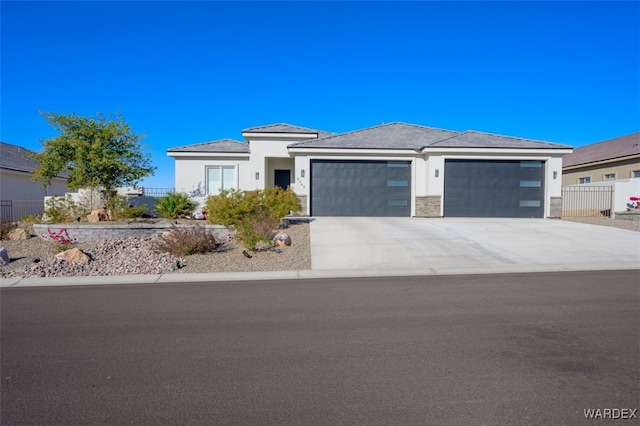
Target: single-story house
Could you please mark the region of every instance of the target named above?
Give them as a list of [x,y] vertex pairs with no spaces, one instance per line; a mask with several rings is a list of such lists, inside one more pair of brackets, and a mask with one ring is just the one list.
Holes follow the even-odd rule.
[[39,164],[28,156],[34,151],[16,145],[0,142],[0,219],[15,221],[20,219],[23,214],[41,214],[44,207],[44,197],[50,195],[64,195],[67,190],[67,175],[59,176],[51,180],[51,184],[43,189],[42,182],[32,181],[33,171]]
[[563,159],[563,185],[585,184],[635,178],[640,178],[640,132],[611,139],[576,148],[571,154],[566,155]]
[[359,130],[338,134],[287,124],[275,124],[244,129],[242,133],[244,141],[226,139],[171,148],[166,153],[175,160],[175,190],[181,192],[204,195],[217,194],[222,188],[249,191],[275,186],[291,187],[301,200],[305,215],[321,216],[494,217],[559,217],[561,212],[562,156],[573,151],[571,146],[474,131],[458,132],[399,122],[393,122]]
[[35,200],[42,201],[46,195],[63,195],[68,190],[67,185],[67,175],[62,175],[52,179],[51,184],[44,188],[42,186],[42,182],[31,181],[34,169],[38,166],[37,162],[29,157],[29,154],[34,152],[23,147],[3,142],[0,142],[0,199],[5,200]]

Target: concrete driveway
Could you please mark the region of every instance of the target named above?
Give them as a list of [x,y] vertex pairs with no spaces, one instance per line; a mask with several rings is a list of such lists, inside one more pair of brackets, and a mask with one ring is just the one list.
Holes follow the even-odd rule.
[[388,274],[392,270],[401,275],[423,274],[427,273],[522,272],[575,270],[640,269],[640,233],[615,228],[548,219],[514,219],[456,218],[429,219],[413,218],[320,217],[311,222],[312,271],[339,270],[368,271],[367,275]]

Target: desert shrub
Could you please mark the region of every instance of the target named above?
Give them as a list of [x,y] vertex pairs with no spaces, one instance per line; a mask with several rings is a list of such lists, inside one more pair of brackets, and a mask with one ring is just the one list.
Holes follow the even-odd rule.
[[291,189],[284,190],[278,187],[245,193],[234,191],[223,191],[218,195],[208,197],[206,201],[207,222],[227,226],[235,230],[238,238],[246,248],[256,251],[259,242],[270,243],[277,229],[281,219],[292,211],[296,212],[302,209],[300,201]]
[[197,207],[197,204],[193,201],[185,194],[176,192],[177,193],[171,193],[159,199],[155,205],[154,212],[160,216],[166,218],[174,219],[191,216]]
[[147,205],[143,205],[135,207],[129,205],[125,196],[116,195],[110,198],[108,203],[108,207],[110,214],[110,218],[113,220],[137,218],[143,217],[146,213],[147,209]]
[[37,223],[41,221],[41,215],[29,214],[24,214],[26,215],[21,215],[20,220],[21,222],[29,224]]
[[221,245],[216,239],[215,235],[207,231],[205,227],[201,226],[196,226],[185,228],[179,228],[173,225],[171,230],[168,234],[156,240],[155,245],[156,250],[169,253],[176,256],[182,256],[205,253],[216,250]]
[[47,200],[45,204],[44,214],[43,217],[44,221],[52,223],[66,223],[74,221],[84,213],[79,210],[79,208],[70,196],[63,197],[55,196]]
[[9,221],[2,219],[0,219],[0,240],[2,240],[7,239],[10,232],[17,227],[17,223]]

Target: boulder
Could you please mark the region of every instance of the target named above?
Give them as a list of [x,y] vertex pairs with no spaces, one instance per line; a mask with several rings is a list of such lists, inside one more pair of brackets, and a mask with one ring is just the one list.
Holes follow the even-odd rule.
[[96,223],[102,221],[108,221],[109,217],[104,209],[93,209],[91,213],[87,216],[88,221],[91,223]]
[[275,236],[273,240],[274,244],[275,245],[279,247],[290,246],[291,244],[291,239],[288,233],[283,231],[279,231]]
[[172,230],[167,230],[162,233],[161,237],[165,240],[171,242],[177,242],[180,237],[180,236],[179,232],[175,229],[170,229]]
[[13,241],[20,240],[24,240],[29,238],[30,234],[27,230],[23,228],[18,227],[11,230],[8,234],[8,239]]
[[74,248],[69,250],[64,251],[55,255],[55,258],[59,260],[63,260],[67,262],[78,263],[84,264],[89,262],[90,260],[89,256],[77,248]]
[[5,247],[0,247],[0,265],[6,265],[10,263],[10,259],[8,255],[8,253]]

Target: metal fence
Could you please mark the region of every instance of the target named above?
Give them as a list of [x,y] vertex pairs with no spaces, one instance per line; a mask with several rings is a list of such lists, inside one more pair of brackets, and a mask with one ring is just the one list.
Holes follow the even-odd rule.
[[600,216],[611,217],[611,213],[613,201],[613,186],[562,186],[562,217],[595,217]]
[[36,200],[0,200],[0,219],[3,221],[19,221],[22,216],[33,215],[41,216],[44,211],[44,201]]
[[149,188],[143,187],[142,190],[142,195],[147,197],[156,198],[161,198],[167,195],[175,192],[175,188]]

